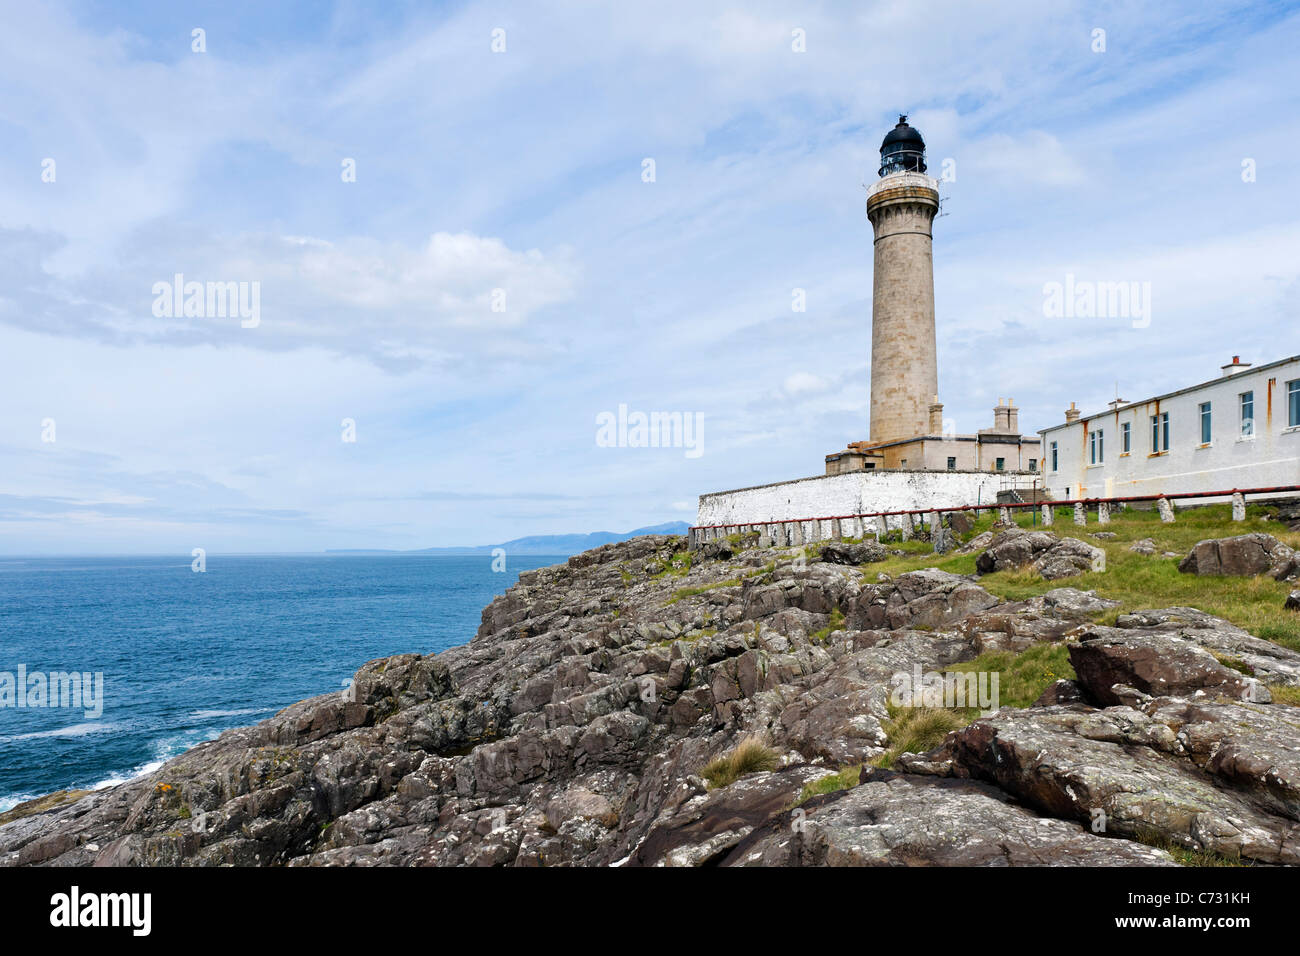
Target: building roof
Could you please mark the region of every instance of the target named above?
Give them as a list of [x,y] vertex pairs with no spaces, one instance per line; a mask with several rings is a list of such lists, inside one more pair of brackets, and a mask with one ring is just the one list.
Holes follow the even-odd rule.
[[882,141],[881,152],[884,152],[885,148],[896,143],[907,143],[916,145],[923,149],[925,145],[920,131],[906,123],[906,116],[902,114],[896,127],[889,131]]
[[1139,406],[1162,401],[1172,398],[1249,374],[1265,371],[1290,363],[1300,361],[1300,355],[1295,355],[1258,366],[1249,366],[1242,372],[1229,376],[1220,376],[1197,384],[1145,399],[1125,403],[1117,407],[1088,415],[1083,415],[1075,421],[1066,421],[1037,430],[1041,434],[1110,415]]

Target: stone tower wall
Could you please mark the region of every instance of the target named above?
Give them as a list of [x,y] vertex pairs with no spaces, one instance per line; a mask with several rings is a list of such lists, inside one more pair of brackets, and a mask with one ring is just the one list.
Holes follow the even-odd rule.
[[930,433],[929,408],[938,393],[931,226],[938,209],[938,193],[928,178],[916,173],[897,173],[879,180],[868,199],[867,212],[875,234],[873,292],[870,431],[871,443],[897,440]]

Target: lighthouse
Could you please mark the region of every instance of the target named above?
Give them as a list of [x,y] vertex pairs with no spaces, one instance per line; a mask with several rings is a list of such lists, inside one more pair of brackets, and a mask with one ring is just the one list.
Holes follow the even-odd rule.
[[1011,398],[998,398],[992,427],[958,435],[955,420],[945,418],[938,385],[932,242],[932,225],[940,206],[938,182],[926,174],[925,141],[904,114],[882,140],[878,178],[867,190],[866,213],[873,230],[873,253],[869,437],[825,456],[825,473],[833,476],[855,471],[1036,472],[1040,462],[1039,439],[1019,434],[1018,409]]
[[874,253],[869,442],[874,445],[931,433],[931,405],[937,405],[938,386],[931,226],[940,206],[937,182],[926,175],[925,145],[920,131],[909,125],[904,114],[884,138],[880,150],[879,178],[869,189],[865,209],[874,233]]

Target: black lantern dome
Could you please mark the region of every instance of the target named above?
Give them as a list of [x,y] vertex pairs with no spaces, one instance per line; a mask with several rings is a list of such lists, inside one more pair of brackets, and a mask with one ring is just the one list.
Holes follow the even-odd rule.
[[879,172],[881,177],[897,172],[904,171],[926,172],[925,153],[925,146],[921,133],[906,122],[906,115],[900,115],[898,124],[885,136],[880,149],[881,161]]

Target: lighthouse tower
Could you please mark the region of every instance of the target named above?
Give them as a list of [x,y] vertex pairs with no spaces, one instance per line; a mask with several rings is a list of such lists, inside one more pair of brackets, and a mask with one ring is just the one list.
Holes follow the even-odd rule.
[[869,188],[865,210],[874,230],[874,260],[869,445],[929,434],[931,430],[931,405],[937,405],[938,390],[931,226],[940,206],[937,182],[926,175],[925,146],[921,134],[900,116],[898,124],[885,136],[880,151],[879,179]]

